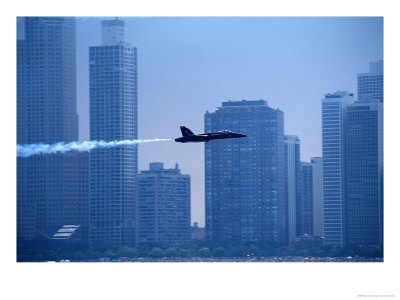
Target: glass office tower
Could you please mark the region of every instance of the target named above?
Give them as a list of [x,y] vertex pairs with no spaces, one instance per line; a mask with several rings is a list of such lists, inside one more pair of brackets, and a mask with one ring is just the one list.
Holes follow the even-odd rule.
[[206,233],[207,240],[216,241],[225,241],[235,244],[255,242],[274,242],[287,243],[287,214],[285,202],[285,168],[284,145],[284,115],[282,111],[269,107],[264,100],[251,101],[247,100],[225,102],[214,112],[205,114],[205,132],[212,132],[224,129],[246,134],[246,138],[234,139],[214,140],[205,144]]
[[346,106],[354,102],[353,94],[345,91],[338,91],[332,94],[326,94],[324,99],[322,99],[322,135],[323,169],[324,208],[324,236],[325,234],[324,244],[328,246],[344,247],[346,243],[346,219],[345,196],[345,174],[344,170],[345,150],[345,138],[344,140],[345,128]]
[[347,243],[350,245],[383,247],[383,103],[379,101],[375,102],[357,102],[347,107],[346,142],[345,170],[346,174],[347,228]]
[[323,188],[323,161],[322,157],[311,157],[312,173],[312,190],[313,202],[312,200],[313,206],[313,234],[317,236],[324,236],[324,211]]
[[[117,140],[130,140],[137,139],[137,49],[124,42],[124,22],[120,20],[107,20],[102,22],[102,45],[90,47],[90,139],[110,141]],[[90,239],[91,243],[103,242],[117,246],[136,246],[136,219],[137,151],[137,145],[114,148],[92,150],[90,154]]]
[[313,167],[312,163],[307,163],[303,162],[301,163],[302,169],[302,196],[300,208],[301,212],[299,221],[300,225],[298,226],[299,230],[298,235],[302,235],[306,234],[310,235],[314,234],[313,229],[313,197],[314,199],[313,192]]
[[383,102],[383,82],[384,78],[383,69],[383,62],[384,61],[380,60],[375,62],[371,62],[369,68],[369,73],[361,73],[357,75],[357,83],[358,101],[374,101]]
[[288,215],[288,238],[289,244],[297,235],[301,235],[303,231],[302,214],[303,213],[302,206],[302,194],[301,175],[302,173],[300,159],[300,141],[297,135],[285,135],[284,141],[285,145],[285,161],[286,165],[285,169],[286,173],[286,199]]
[[[76,31],[74,18],[54,17],[26,17],[19,20],[24,23],[24,32],[19,32],[23,38],[17,41],[17,144],[49,143],[78,141],[78,118],[76,107]],[[87,218],[80,212],[80,208],[84,207],[87,200],[84,196],[87,192],[80,193],[84,187],[80,185],[78,165],[80,160],[85,158],[85,154],[80,158],[81,153],[72,152],[65,154],[37,155],[25,158],[17,158],[17,235],[19,239],[28,240],[38,237],[49,237],[64,224],[86,225]]]

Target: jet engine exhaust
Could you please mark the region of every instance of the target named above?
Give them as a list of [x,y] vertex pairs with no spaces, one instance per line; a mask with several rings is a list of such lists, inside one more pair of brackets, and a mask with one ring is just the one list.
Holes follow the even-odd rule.
[[167,141],[170,141],[174,139],[159,139],[154,139],[130,140],[117,140],[108,142],[106,141],[97,141],[71,142],[66,144],[62,142],[51,144],[45,144],[41,143],[35,144],[25,144],[23,145],[17,144],[17,157],[29,157],[33,155],[44,154],[64,153],[71,151],[88,151],[99,148],[109,148],[147,143]]

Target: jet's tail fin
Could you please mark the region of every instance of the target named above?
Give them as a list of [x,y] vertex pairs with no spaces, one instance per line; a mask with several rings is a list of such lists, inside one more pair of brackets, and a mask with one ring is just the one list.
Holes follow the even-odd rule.
[[195,134],[191,131],[191,130],[184,126],[180,126],[181,132],[182,132],[182,136],[190,136]]

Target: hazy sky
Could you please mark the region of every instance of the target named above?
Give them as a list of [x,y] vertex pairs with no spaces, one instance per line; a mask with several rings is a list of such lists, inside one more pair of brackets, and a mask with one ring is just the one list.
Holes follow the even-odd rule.
[[[213,111],[224,101],[265,99],[272,108],[279,108],[285,114],[285,134],[299,135],[301,143],[301,161],[309,161],[311,156],[321,156],[321,100],[325,94],[341,90],[347,90],[356,94],[357,73],[367,72],[371,61],[383,59],[383,17],[310,17],[306,18],[258,17],[125,17],[125,40],[138,48],[138,94],[139,138],[174,138],[180,136],[179,125],[185,125],[196,133],[204,132],[204,112]],[[204,225],[204,144],[183,144],[172,142],[144,144],[139,146],[139,170],[148,169],[149,162],[156,161],[163,162],[166,168],[171,168],[178,162],[183,173],[190,174],[192,183],[192,221]],[[101,45],[101,18],[77,18],[78,111],[80,118],[80,140],[89,140],[89,122],[88,117],[89,103],[88,58],[89,46]]]

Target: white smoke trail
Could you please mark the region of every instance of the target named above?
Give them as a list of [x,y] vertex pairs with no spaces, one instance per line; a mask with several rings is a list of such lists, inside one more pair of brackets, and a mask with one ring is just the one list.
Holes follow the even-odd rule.
[[144,143],[157,142],[166,141],[170,141],[173,139],[145,139],[143,140],[123,140],[119,141],[117,140],[108,142],[104,141],[95,141],[73,142],[67,143],[61,142],[53,144],[29,144],[21,145],[17,144],[17,157],[28,157],[33,155],[42,154],[51,154],[59,152],[64,153],[70,151],[89,151],[93,149],[100,148],[110,148],[115,147],[132,145]]

